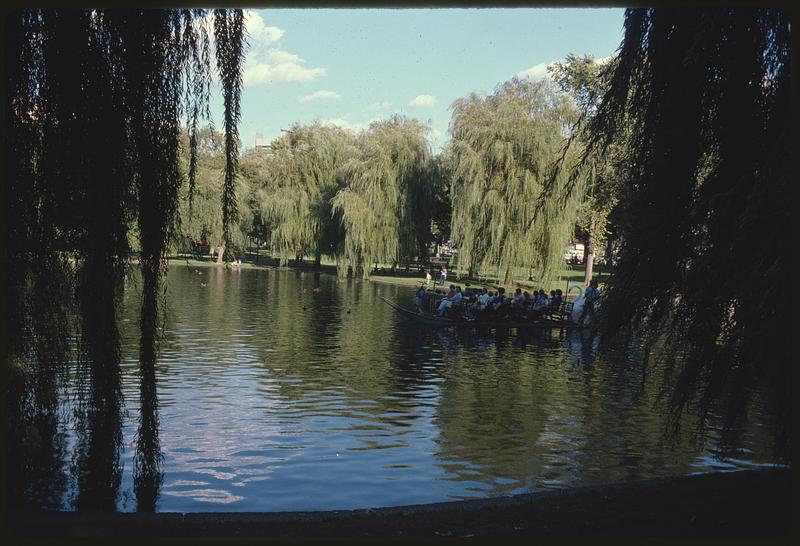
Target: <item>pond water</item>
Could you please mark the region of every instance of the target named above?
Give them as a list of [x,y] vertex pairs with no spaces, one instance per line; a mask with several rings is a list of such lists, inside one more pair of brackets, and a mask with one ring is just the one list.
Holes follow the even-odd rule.
[[[488,497],[644,478],[753,467],[770,462],[755,430],[735,458],[717,460],[711,449],[685,441],[664,443],[664,420],[655,406],[659,376],[622,363],[603,362],[594,358],[595,341],[578,332],[457,332],[420,327],[398,316],[379,296],[408,305],[414,289],[376,282],[340,281],[332,275],[275,269],[232,271],[173,266],[168,276],[168,311],[157,369],[157,384],[163,478],[155,510],[172,512],[329,510],[390,506]],[[116,509],[136,510],[131,469],[138,418],[138,286],[132,282],[124,294],[122,373],[126,414],[123,424],[122,478]],[[75,483],[63,494],[62,507],[71,510]],[[74,442],[74,430],[66,429],[67,456]]]

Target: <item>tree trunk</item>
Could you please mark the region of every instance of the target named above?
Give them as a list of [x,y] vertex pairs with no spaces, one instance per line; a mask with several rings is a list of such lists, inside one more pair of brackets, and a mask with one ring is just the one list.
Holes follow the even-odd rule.
[[588,238],[585,244],[584,249],[584,258],[585,272],[584,285],[588,286],[592,278],[593,272],[594,252],[592,239]]
[[321,265],[321,255],[322,255],[320,251],[315,252],[314,268],[316,269],[320,269]]
[[612,257],[612,238],[608,237],[606,245],[605,257],[606,271],[609,272],[612,268],[613,264]]
[[217,247],[218,254],[217,255],[216,264],[219,265],[223,264],[226,245],[225,241],[222,241],[219,247]]

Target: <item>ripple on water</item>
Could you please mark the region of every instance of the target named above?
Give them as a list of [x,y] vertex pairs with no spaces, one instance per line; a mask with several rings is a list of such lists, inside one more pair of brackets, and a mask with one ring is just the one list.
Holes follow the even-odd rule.
[[[654,409],[657,373],[642,387],[638,371],[633,382],[630,367],[595,361],[591,342],[575,335],[548,337],[513,333],[432,331],[403,321],[378,296],[408,302],[414,289],[374,283],[339,282],[332,276],[292,271],[241,271],[235,275],[209,268],[201,290],[190,271],[179,268],[169,271],[168,314],[157,370],[164,480],[157,509],[161,511],[263,511],[349,509],[479,498],[643,477],[770,466],[755,435],[734,458],[718,459],[710,449],[697,449],[688,440],[668,449],[659,444],[664,421]],[[135,441],[138,403],[138,337],[126,336],[123,351],[123,384],[129,417],[124,430],[126,447]],[[127,304],[124,319],[136,325],[139,307]],[[124,464],[123,486],[132,485],[131,464]],[[75,445],[74,431],[68,428],[67,445]],[[135,510],[135,502],[126,502],[120,509]]]

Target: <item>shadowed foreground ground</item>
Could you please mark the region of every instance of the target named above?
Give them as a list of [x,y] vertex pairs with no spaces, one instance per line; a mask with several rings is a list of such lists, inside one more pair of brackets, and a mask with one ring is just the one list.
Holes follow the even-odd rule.
[[377,542],[414,540],[414,542],[499,539],[498,544],[541,538],[540,545],[572,539],[588,545],[599,539],[604,543],[641,538],[690,539],[691,543],[701,543],[706,539],[777,543],[787,538],[792,528],[790,470],[779,469],[712,474],[647,480],[604,486],[594,486],[492,499],[375,509],[321,512],[246,513],[158,513],[154,514],[53,512],[8,514],[7,529],[16,541],[54,539],[61,543],[91,539],[112,539],[114,543],[133,541],[139,544],[144,539],[187,539],[192,544],[225,539],[258,539],[260,543],[288,543],[296,541]]

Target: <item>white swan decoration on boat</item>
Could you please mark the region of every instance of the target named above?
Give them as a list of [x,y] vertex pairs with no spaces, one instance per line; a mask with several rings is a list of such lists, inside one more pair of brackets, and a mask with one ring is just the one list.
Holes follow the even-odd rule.
[[567,294],[573,289],[577,289],[579,293],[578,297],[573,301],[573,305],[571,315],[572,321],[577,323],[581,316],[583,308],[585,302],[585,298],[583,292],[583,288],[579,285],[575,284],[568,287]]

